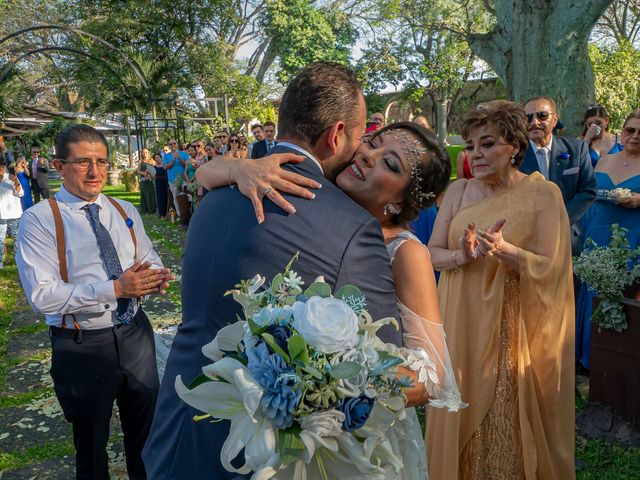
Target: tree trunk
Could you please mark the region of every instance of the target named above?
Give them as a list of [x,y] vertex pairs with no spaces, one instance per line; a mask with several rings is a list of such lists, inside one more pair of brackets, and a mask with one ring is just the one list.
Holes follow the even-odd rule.
[[436,99],[436,128],[437,134],[439,139],[444,143],[447,137],[447,109],[448,101],[445,97],[444,99]]
[[124,117],[124,121],[126,130],[127,138],[128,149],[129,165],[131,168],[133,165],[133,160],[132,141],[130,127],[129,122],[129,118],[126,114]]
[[547,0],[495,0],[496,26],[492,32],[469,36],[469,42],[474,53],[489,63],[505,84],[509,98],[517,102],[523,102],[530,97],[544,95],[553,98],[557,103],[560,116],[570,135],[574,136],[579,134],[582,116],[588,105],[594,102],[594,81],[587,48],[590,32],[598,19],[613,0],[565,0],[558,2]]

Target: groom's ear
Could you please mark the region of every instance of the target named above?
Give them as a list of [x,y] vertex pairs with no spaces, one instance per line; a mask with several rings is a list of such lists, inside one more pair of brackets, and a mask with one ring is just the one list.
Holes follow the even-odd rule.
[[346,125],[344,121],[337,121],[329,127],[327,131],[326,144],[329,150],[331,156],[336,155],[341,149],[346,137]]

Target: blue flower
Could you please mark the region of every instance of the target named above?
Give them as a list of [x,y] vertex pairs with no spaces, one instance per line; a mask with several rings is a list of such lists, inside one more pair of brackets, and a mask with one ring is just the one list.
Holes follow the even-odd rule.
[[264,415],[271,420],[276,429],[287,429],[294,423],[293,415],[302,397],[302,388],[294,388],[298,379],[294,370],[288,367],[280,354],[270,354],[266,344],[262,342],[247,352],[248,358],[248,367],[254,378],[264,389],[261,404]]
[[570,158],[570,156],[568,152],[564,152],[559,155],[559,158],[565,160]]
[[271,334],[274,338],[277,344],[286,352],[288,351],[288,345],[287,341],[291,335],[291,331],[287,328],[277,325],[270,325],[266,330],[267,333]]
[[343,429],[348,432],[361,428],[366,422],[369,417],[374,405],[374,399],[369,398],[364,395],[360,395],[359,397],[353,397],[340,400],[339,409],[344,413],[345,417],[343,424]]
[[127,218],[125,221],[126,225],[128,228],[132,228],[134,224],[133,220],[131,218]]

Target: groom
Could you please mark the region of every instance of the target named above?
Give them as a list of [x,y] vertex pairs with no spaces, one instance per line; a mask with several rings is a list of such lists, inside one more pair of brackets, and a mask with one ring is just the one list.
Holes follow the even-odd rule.
[[[260,273],[268,279],[281,272],[297,251],[301,255],[292,267],[309,284],[320,274],[334,289],[348,283],[358,286],[366,294],[368,310],[375,319],[396,315],[394,288],[388,258],[379,224],[369,213],[354,203],[332,183],[351,158],[360,141],[366,114],[365,102],[358,83],[350,70],[337,64],[322,62],[305,67],[288,85],[279,110],[280,142],[271,153],[293,153],[305,156],[304,162],[286,167],[322,184],[313,201],[287,196],[297,210],[297,214],[289,216],[269,201],[265,204],[265,223],[257,224],[251,202],[236,189],[222,188],[208,193],[192,218],[185,250],[182,283],[183,322],[179,327],[168,359],[150,435],[143,453],[148,478],[154,480],[201,480],[243,478],[224,470],[220,461],[220,451],[228,433],[228,422],[193,421],[193,416],[201,413],[179,400],[173,382],[181,374],[186,385],[200,373],[203,365],[211,362],[201,354],[201,347],[212,340],[220,328],[235,321],[241,307],[224,293],[240,281]],[[402,345],[402,332],[386,325],[378,333],[384,341]]]

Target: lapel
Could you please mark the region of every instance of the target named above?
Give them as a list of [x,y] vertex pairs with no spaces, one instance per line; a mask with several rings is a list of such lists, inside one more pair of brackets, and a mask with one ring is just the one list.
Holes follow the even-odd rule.
[[[552,146],[549,167],[549,180],[557,184],[559,183],[562,178],[562,173],[571,160],[569,152],[565,143],[558,137],[554,135]],[[568,158],[562,158],[563,154]]]
[[530,174],[537,171],[540,172],[539,167],[535,153],[534,149],[528,141],[528,147],[525,153],[525,156],[522,164],[520,167],[520,171],[527,174]]

